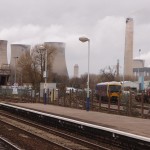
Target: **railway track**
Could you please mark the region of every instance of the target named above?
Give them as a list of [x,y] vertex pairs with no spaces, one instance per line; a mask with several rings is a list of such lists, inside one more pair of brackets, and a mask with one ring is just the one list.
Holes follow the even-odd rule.
[[[14,141],[12,142],[16,144],[14,145],[18,145],[19,149],[28,149],[33,150],[38,149],[36,150],[41,149],[45,150],[47,149],[64,150],[72,150],[70,149],[69,148],[62,145],[59,145],[59,144],[52,141],[50,141],[37,134],[34,134],[31,130],[29,131],[25,130],[28,128],[24,129],[20,128],[22,127],[16,127],[16,123],[15,125],[12,125],[12,124],[5,121],[0,121],[0,125],[2,126],[2,125],[9,129],[13,130],[14,131],[19,133],[17,134],[13,132],[12,131],[11,136],[13,133],[15,136],[13,138],[16,138],[15,143]],[[13,137],[9,137],[10,135],[7,135],[7,137],[8,139],[13,140],[12,138]],[[40,143],[37,144],[37,142],[38,142]],[[28,141],[26,140],[27,138],[28,140]],[[8,130],[7,131],[8,133]],[[35,141],[36,139],[36,142]]]
[[[64,130],[66,134],[71,133],[68,135],[76,136],[77,138],[81,137],[85,137],[81,139],[83,139],[88,142],[93,143],[99,146],[103,146],[100,148],[94,148],[93,145],[91,149],[113,149],[118,150],[125,149],[142,150],[140,149],[149,150],[150,146],[150,139],[146,137],[130,133],[117,130],[114,129],[96,125],[85,122],[64,117],[38,111],[20,107],[7,104],[1,104],[1,110],[8,112],[17,116],[19,116],[27,119],[31,121],[31,122],[35,121],[38,126],[40,122],[44,127],[52,127],[60,131]],[[88,147],[87,144],[85,145],[86,149]],[[82,142],[81,146],[84,143]],[[45,134],[48,132],[47,130]],[[63,134],[63,138],[65,137]],[[71,139],[70,136],[69,139]]]
[[56,145],[56,147],[60,147],[62,149],[70,150],[77,149],[92,150],[90,149],[97,150],[109,150],[110,148],[99,145],[100,144],[93,143],[88,140],[83,139],[76,137],[73,135],[66,133],[63,132],[57,129],[52,128],[37,124],[37,123],[21,118],[5,112],[4,111],[0,111],[0,114],[1,120],[7,124],[12,125],[16,128],[19,128],[19,130],[22,130],[33,136],[36,136],[36,138],[40,138],[42,140],[46,140],[44,141],[49,142],[52,144]]
[[19,150],[21,149],[6,139],[0,136],[0,150],[4,149],[2,150],[9,150],[7,149],[12,150]]

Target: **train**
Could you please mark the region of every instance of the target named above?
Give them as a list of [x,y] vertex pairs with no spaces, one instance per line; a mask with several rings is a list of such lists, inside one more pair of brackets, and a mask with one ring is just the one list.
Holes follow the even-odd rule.
[[108,102],[110,99],[110,102],[118,102],[118,100],[122,95],[122,86],[121,82],[113,81],[109,82],[105,82],[97,83],[96,85],[95,92],[97,100],[101,100],[103,102]]

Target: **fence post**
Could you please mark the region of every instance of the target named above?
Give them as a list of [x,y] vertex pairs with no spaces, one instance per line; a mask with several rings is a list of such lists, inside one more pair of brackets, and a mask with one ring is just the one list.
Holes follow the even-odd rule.
[[101,98],[100,93],[98,98],[99,104],[99,112],[101,109]]
[[49,104],[50,103],[50,99],[49,88],[48,88],[46,92],[47,98],[47,104]]
[[108,112],[110,112],[110,94],[109,92],[108,101]]
[[118,115],[120,112],[120,96],[119,94],[118,101]]
[[51,96],[50,94],[51,98],[51,104],[54,104],[54,89],[51,90]]
[[90,104],[91,108],[90,106],[91,110],[93,110],[93,92],[94,94],[93,90],[92,90],[90,95],[89,96],[91,95],[90,99],[91,99]]
[[144,95],[142,90],[141,101],[141,116],[143,119],[144,111],[144,107],[143,109],[144,103]]
[[64,92],[63,105],[64,106],[66,106],[66,101],[65,103],[66,97],[66,93]]
[[71,108],[71,101],[72,103],[71,95],[70,93],[69,96],[69,104]]
[[128,105],[129,109],[128,107],[129,111],[128,109],[128,115],[131,116],[131,107],[132,95],[131,91],[130,90],[129,94],[130,92]]
[[87,96],[86,92],[84,92],[84,108],[86,111],[86,100]]
[[60,90],[58,90],[57,101],[57,105],[59,105],[60,92]]
[[39,91],[38,102],[40,103],[41,94],[41,90]]
[[69,102],[73,99],[71,98],[72,96],[71,97],[72,93],[71,95],[71,90],[70,88],[69,95]]

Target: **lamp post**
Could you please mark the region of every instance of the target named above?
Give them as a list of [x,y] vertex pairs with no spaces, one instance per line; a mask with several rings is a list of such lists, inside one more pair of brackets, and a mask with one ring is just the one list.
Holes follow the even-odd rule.
[[89,89],[89,71],[90,57],[90,39],[89,39],[86,37],[79,37],[79,40],[82,42],[88,42],[88,71],[87,84],[87,92],[86,105],[86,110],[89,111],[90,109],[90,102]]
[[42,45],[41,44],[40,49],[45,50],[45,71],[43,73],[43,78],[45,79],[44,88],[44,104],[46,104],[47,100],[47,76],[48,78],[47,71],[47,49]]
[[125,66],[124,68],[125,64],[125,56],[124,56],[123,69],[123,78],[122,87],[122,91],[124,95],[124,82],[125,70]]
[[15,76],[14,81],[14,85],[16,85],[16,60],[19,58],[17,57],[13,57],[15,60]]
[[139,86],[139,90],[141,90],[140,81],[140,55],[141,49],[139,49],[139,60],[138,73],[138,80]]

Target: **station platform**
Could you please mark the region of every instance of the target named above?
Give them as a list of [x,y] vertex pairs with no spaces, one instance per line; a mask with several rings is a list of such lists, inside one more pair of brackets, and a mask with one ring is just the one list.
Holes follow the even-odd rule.
[[53,105],[48,104],[34,103],[7,103],[16,106],[17,106],[34,110],[47,113],[56,115],[72,119],[89,123],[117,130],[122,131],[129,133],[135,134],[140,136],[144,136],[145,137],[150,138],[150,119],[146,119],[130,117],[118,115],[110,114],[99,112],[89,111],[71,108]]

